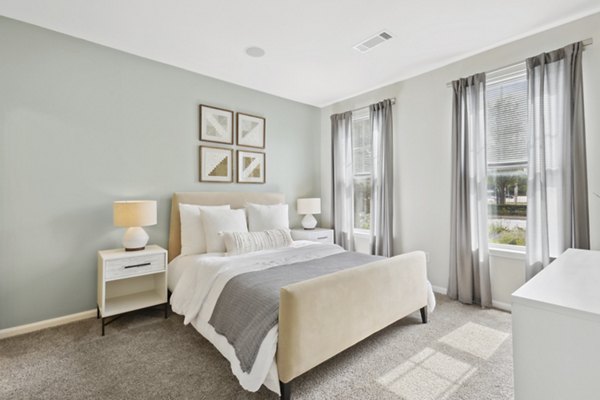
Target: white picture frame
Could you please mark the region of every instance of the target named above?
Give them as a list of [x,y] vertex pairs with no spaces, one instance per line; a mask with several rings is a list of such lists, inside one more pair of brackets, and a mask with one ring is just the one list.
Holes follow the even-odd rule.
[[205,105],[199,105],[200,125],[200,140],[202,141],[227,144],[233,144],[233,111]]

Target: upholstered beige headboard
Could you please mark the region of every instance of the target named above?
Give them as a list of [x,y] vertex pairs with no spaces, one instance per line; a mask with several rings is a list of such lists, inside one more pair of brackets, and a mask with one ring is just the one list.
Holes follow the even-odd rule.
[[246,203],[267,204],[277,204],[285,202],[285,196],[281,193],[241,192],[179,192],[173,194],[171,207],[170,222],[169,243],[168,247],[169,253],[169,262],[181,253],[181,237],[179,207],[179,203],[187,204],[206,205],[223,205],[230,204],[232,208],[243,208]]

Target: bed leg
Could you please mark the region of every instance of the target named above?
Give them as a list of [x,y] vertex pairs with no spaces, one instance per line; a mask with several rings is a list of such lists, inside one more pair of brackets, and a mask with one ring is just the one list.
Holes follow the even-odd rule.
[[280,381],[280,393],[281,391],[280,399],[283,400],[291,400],[291,382],[285,383]]
[[421,308],[420,311],[422,321],[424,324],[428,323],[428,311],[427,306],[425,306]]

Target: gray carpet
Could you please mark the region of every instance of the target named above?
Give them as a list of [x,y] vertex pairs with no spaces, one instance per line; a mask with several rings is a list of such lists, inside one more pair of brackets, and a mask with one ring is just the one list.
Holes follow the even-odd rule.
[[[241,389],[224,358],[190,326],[183,326],[181,317],[173,314],[165,321],[160,311],[149,310],[125,316],[108,326],[106,337],[100,337],[100,323],[95,318],[0,341],[0,399],[278,399],[264,387],[256,393],[248,393]],[[297,379],[293,385],[293,399],[335,399],[420,400],[437,399],[462,400],[513,399],[510,314],[495,310],[483,310],[474,306],[465,306],[438,295],[438,309],[431,315],[429,324],[423,326],[417,313],[387,328]]]

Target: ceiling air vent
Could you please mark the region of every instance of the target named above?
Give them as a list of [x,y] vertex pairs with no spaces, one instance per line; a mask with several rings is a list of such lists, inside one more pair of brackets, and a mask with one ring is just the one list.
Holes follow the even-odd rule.
[[388,31],[383,31],[373,36],[368,38],[362,42],[354,46],[354,49],[362,53],[366,53],[375,47],[392,38],[392,36]]

